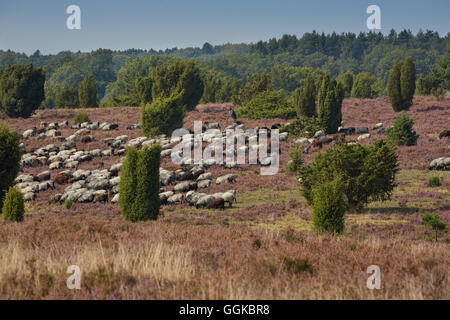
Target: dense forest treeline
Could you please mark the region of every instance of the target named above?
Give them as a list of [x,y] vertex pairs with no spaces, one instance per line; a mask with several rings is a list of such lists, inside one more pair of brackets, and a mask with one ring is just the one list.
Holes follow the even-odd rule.
[[228,44],[213,46],[207,42],[200,48],[193,48],[157,50],[130,49],[123,51],[100,49],[88,53],[64,51],[57,54],[43,55],[38,50],[31,55],[9,51],[0,51],[0,70],[5,70],[7,65],[19,63],[26,64],[30,63],[45,70],[45,99],[42,103],[42,107],[56,107],[57,96],[64,95],[63,88],[67,91],[78,86],[87,77],[92,75],[96,83],[99,98],[109,105],[120,103],[133,105],[133,101],[127,101],[134,94],[136,80],[145,77],[158,66],[166,66],[179,59],[195,59],[205,79],[205,95],[201,102],[214,102],[222,97],[229,97],[237,79],[244,84],[251,75],[260,74],[268,74],[274,90],[282,89],[291,95],[295,89],[302,86],[308,74],[313,73],[327,74],[341,79],[349,72],[367,82],[371,88],[371,97],[386,94],[385,89],[390,72],[396,61],[410,57],[414,60],[418,80],[429,75],[438,61],[443,59],[450,40],[450,33],[443,37],[432,31],[421,31],[414,35],[411,31],[405,30],[398,33],[393,30],[386,35],[372,32],[356,34],[352,33],[328,34],[313,32],[304,34],[300,39],[294,35],[285,35],[278,39],[272,39],[251,44]]

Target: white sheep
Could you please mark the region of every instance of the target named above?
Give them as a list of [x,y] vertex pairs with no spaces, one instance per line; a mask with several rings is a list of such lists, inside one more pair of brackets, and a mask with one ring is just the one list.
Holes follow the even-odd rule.
[[173,191],[166,191],[168,192],[159,193],[160,202],[163,204],[166,204],[167,203],[167,199],[175,194],[174,193]]
[[175,194],[167,199],[167,203],[170,204],[179,204],[183,203],[184,197],[185,196],[181,193],[177,194]]
[[216,184],[220,184],[226,182],[230,183],[234,183],[236,180],[236,178],[234,174],[228,174],[217,178],[216,180]]
[[188,204],[192,206],[196,205],[197,201],[202,197],[207,195],[204,193],[198,193],[194,191],[189,191],[186,195],[185,199]]
[[222,192],[222,197],[226,203],[228,203],[231,208],[233,202],[234,200],[237,204],[236,195],[236,190],[229,190],[223,193]]

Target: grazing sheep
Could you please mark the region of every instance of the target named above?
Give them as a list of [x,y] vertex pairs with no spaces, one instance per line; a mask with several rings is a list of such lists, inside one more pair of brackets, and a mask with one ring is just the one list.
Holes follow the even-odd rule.
[[222,198],[215,198],[208,203],[206,207],[210,209],[219,209],[224,210],[224,199]]
[[209,173],[204,173],[198,176],[197,181],[206,180],[211,180],[212,178],[212,173],[208,172]]
[[228,203],[230,208],[232,205],[233,201],[237,203],[236,196],[236,191],[234,190],[228,190],[222,194],[222,198],[224,199],[224,202]]
[[184,199],[184,194],[180,193],[179,194],[175,194],[167,199],[167,203],[172,205],[177,204],[182,204]]
[[233,183],[237,180],[236,179],[234,174],[228,174],[217,178],[216,180],[216,184],[219,184],[227,182],[229,183]]
[[196,205],[197,201],[202,197],[206,196],[206,194],[204,193],[197,193],[193,191],[189,191],[186,195],[185,199],[187,203],[191,206],[192,206]]
[[161,193],[160,192],[159,196],[161,204],[167,204],[167,202],[168,198],[174,195],[174,192],[172,191],[169,191]]
[[190,183],[187,181],[183,182],[182,182],[175,185],[173,190],[176,192],[185,192],[190,190]]
[[185,201],[190,205],[194,205],[192,204],[193,202],[193,198],[197,193],[194,191],[190,191],[188,192],[187,192],[185,196]]
[[202,180],[197,182],[197,185],[199,189],[202,188],[209,188],[211,184],[211,180]]
[[202,207],[206,207],[209,203],[215,199],[213,196],[209,195],[205,195],[198,199],[198,201],[196,203],[196,208]]

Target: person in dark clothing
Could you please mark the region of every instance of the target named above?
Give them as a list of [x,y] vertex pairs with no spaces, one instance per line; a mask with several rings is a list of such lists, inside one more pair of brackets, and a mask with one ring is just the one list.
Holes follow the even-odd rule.
[[231,108],[229,109],[230,111],[230,115],[233,119],[233,120],[235,123],[237,119],[235,111]]

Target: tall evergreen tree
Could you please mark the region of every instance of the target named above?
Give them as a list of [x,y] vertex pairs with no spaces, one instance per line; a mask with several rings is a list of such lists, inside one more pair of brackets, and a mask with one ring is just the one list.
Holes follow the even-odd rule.
[[401,90],[401,71],[403,63],[400,60],[395,62],[390,74],[387,86],[387,90],[390,102],[395,112],[399,112],[404,110],[402,97]]
[[412,105],[414,94],[416,87],[416,73],[415,66],[413,62],[411,57],[407,57],[402,64],[400,80],[401,86],[401,92],[403,104],[406,109]]
[[94,108],[98,107],[97,87],[92,75],[85,77],[81,83],[80,84],[78,90],[78,94],[79,104],[81,108]]
[[329,76],[325,76],[322,81],[321,87],[318,94],[318,117],[321,124],[326,130],[327,133],[331,134],[336,132],[340,125],[342,121],[342,115],[341,110],[343,97],[344,93],[341,85],[337,84],[336,80],[331,80]]
[[311,75],[308,75],[302,88],[298,88],[295,93],[295,103],[297,115],[300,117],[302,116],[311,117],[315,116],[316,112],[315,91],[316,91],[315,87],[314,80]]
[[415,66],[410,56],[403,61],[400,60],[395,63],[391,71],[388,82],[387,89],[388,95],[394,111],[399,112],[404,110],[408,110],[411,105],[412,105],[414,94],[416,87],[416,73]]
[[121,172],[121,180],[119,186],[119,203],[122,215],[125,220],[134,222],[151,219],[156,220],[159,214],[160,205],[159,192],[159,179],[160,157],[161,148],[159,144],[149,147],[145,147],[140,150],[129,148],[126,155]]

